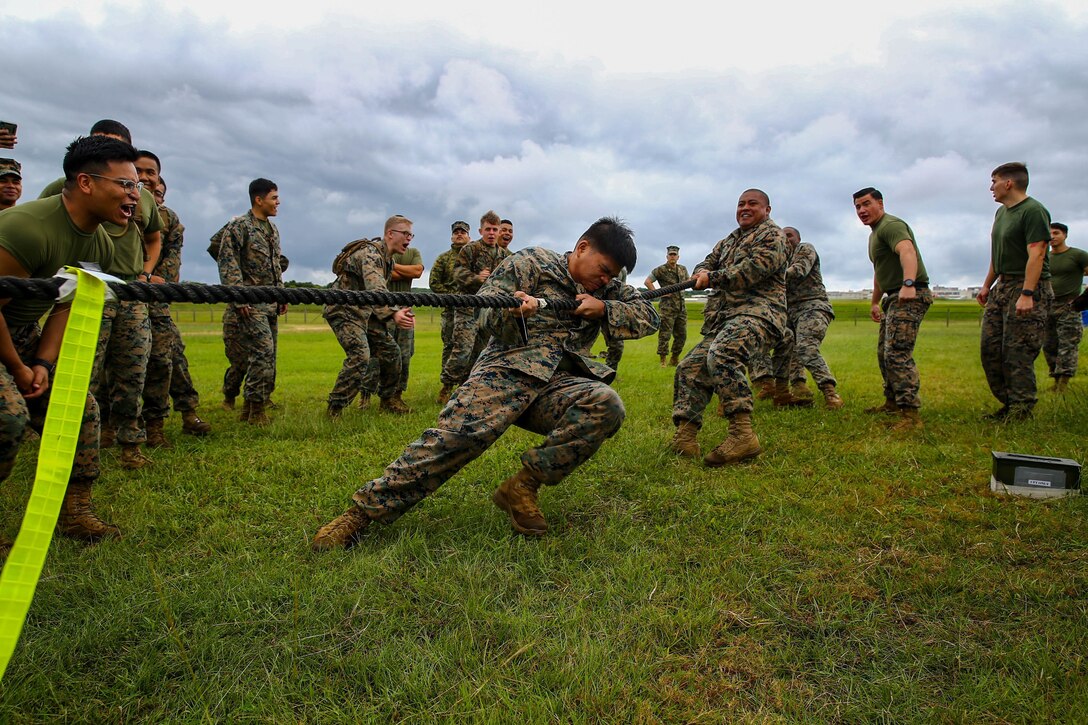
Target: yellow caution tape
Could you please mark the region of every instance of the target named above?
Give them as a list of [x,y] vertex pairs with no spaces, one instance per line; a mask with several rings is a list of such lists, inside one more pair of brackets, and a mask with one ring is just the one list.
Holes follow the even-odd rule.
[[0,679],[5,672],[19,638],[43,567],[72,468],[101,324],[106,288],[104,281],[81,270],[68,268],[77,274],[77,286],[51,387],[48,408],[41,442],[35,481],[21,528],[0,577]]

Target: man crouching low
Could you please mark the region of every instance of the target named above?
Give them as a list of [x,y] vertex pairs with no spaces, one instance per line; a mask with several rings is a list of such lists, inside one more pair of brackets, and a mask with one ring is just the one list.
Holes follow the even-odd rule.
[[[587,356],[603,325],[614,339],[634,339],[654,333],[659,325],[656,311],[635,289],[616,280],[621,269],[634,270],[637,254],[630,229],[618,219],[601,218],[582,234],[572,251],[561,256],[542,248],[526,248],[500,263],[478,293],[482,295],[512,295],[523,301],[519,308],[481,310],[480,331],[491,338],[464,385],[460,386],[441,412],[434,427],[426,430],[381,475],[355,492],[352,507],[318,531],[311,545],[314,551],[351,546],[372,520],[390,524],[489,448],[512,424],[545,436],[545,441],[521,455],[522,468],[498,487],[491,498],[508,516],[517,533],[542,536],[549,528],[536,503],[540,485],[555,485],[590,457],[621,425],[626,413],[622,401],[609,384],[616,372]],[[580,305],[570,312],[545,306],[540,299],[576,299]]]

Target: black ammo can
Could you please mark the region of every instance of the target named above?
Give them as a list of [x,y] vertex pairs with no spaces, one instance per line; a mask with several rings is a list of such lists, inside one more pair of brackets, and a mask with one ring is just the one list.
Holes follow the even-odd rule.
[[992,451],[993,463],[993,471],[991,479],[991,490],[996,492],[1040,498],[1060,497],[1079,494],[1081,464],[1069,459]]

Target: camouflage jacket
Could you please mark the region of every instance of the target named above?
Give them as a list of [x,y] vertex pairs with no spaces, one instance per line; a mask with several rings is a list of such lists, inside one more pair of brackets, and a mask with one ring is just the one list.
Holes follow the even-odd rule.
[[813,245],[800,243],[790,257],[786,271],[786,296],[788,309],[821,309],[834,316],[822,278],[819,257]]
[[481,287],[481,282],[475,278],[484,268],[494,272],[501,262],[512,254],[497,244],[493,247],[489,247],[479,240],[464,245],[458,254],[454,269],[454,277],[462,294],[476,294]]
[[[594,291],[592,296],[605,301],[606,315],[598,320],[591,320],[546,307],[524,320],[512,316],[502,309],[481,309],[479,333],[491,339],[475,365],[514,369],[541,380],[549,380],[559,368],[584,377],[611,382],[616,374],[611,368],[587,356],[603,326],[612,339],[635,339],[654,333],[659,327],[659,318],[651,303],[642,299],[634,288],[614,279],[609,284]],[[575,282],[568,270],[568,254],[561,256],[543,248],[527,248],[517,252],[498,266],[479,291],[481,295],[511,295],[519,289],[532,296],[553,299],[571,299],[588,291]]]
[[775,222],[770,218],[748,230],[735,229],[728,237],[719,241],[705,259],[694,268],[693,273],[704,271],[709,273],[711,291],[706,306],[702,331],[704,335],[716,332],[726,320],[736,316],[751,316],[766,320],[779,330],[784,328],[786,317],[785,271],[787,260],[787,238]]
[[[177,214],[171,209],[163,205],[159,205],[158,210],[163,226],[161,237],[161,248],[160,255],[153,274],[163,278],[166,283],[178,283],[180,279],[181,254],[183,243],[184,228]],[[149,315],[157,317],[169,316],[169,303],[154,302],[149,304]]]
[[460,294],[460,289],[454,276],[454,268],[458,254],[465,244],[457,245],[451,244],[451,248],[439,256],[432,267],[429,278],[429,287],[432,292],[443,294]]
[[218,244],[217,259],[221,284],[236,286],[283,286],[282,278],[280,237],[275,225],[270,222],[271,234],[262,229],[251,210],[244,215],[237,217],[229,222],[212,237],[212,245]]
[[[690,276],[684,266],[677,264],[670,268],[667,263],[652,270],[650,277],[657,282],[660,287],[670,286],[688,280]],[[662,313],[668,312],[672,313],[684,310],[684,292],[678,292],[659,298],[659,306]]]
[[[393,271],[393,260],[381,238],[353,242],[345,247],[345,252],[354,247],[349,254],[339,255],[332,269],[338,275],[331,288],[343,290],[367,290],[386,291]],[[394,307],[363,307],[352,305],[325,305],[323,315],[326,319],[333,321],[339,318],[353,318],[365,325],[388,329],[391,324]]]

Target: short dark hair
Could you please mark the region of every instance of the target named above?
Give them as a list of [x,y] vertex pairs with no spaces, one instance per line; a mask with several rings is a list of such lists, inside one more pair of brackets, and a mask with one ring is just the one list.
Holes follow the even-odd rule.
[[256,203],[257,197],[263,197],[272,191],[278,190],[278,186],[270,180],[263,178],[257,178],[250,182],[249,187],[249,196],[251,205]]
[[760,189],[756,188],[749,188],[742,192],[741,195],[742,196],[747,193],[751,192],[759,195],[763,198],[764,202],[767,206],[770,206],[770,202],[768,194]]
[[513,223],[511,220],[507,219],[502,219],[499,224],[508,224],[513,227]]
[[874,187],[866,187],[854,193],[852,197],[855,201],[865,196],[870,195],[876,200],[882,201],[883,199],[882,193]]
[[104,119],[95,123],[90,130],[90,135],[112,135],[121,137],[125,141],[131,145],[132,139],[131,133],[125,125],[117,121],[109,119]]
[[164,192],[167,190],[168,186],[164,178],[160,174],[158,181],[158,188]]
[[991,176],[1000,178],[1012,181],[1014,186],[1021,191],[1025,191],[1028,187],[1029,179],[1029,174],[1026,164],[1019,162],[1008,162],[997,167],[991,172]]
[[149,158],[155,162],[157,167],[157,170],[161,172],[161,161],[157,155],[150,151],[141,149],[137,153],[137,159],[142,158]]
[[787,230],[791,230],[792,229],[797,235],[799,240],[800,238],[801,240],[801,234],[797,228],[791,226],[787,226],[782,228],[783,233]]
[[107,165],[112,162],[135,162],[138,153],[130,144],[102,134],[76,138],[67,148],[63,163],[66,186],[71,185],[79,173],[101,173],[107,170]]
[[1051,229],[1058,229],[1064,234],[1068,235],[1068,227],[1066,224],[1058,222],[1053,222],[1049,225]]
[[633,238],[633,232],[624,221],[614,217],[602,217],[594,223],[579,238],[586,240],[594,250],[611,258],[625,268],[632,273],[637,260],[637,251]]

